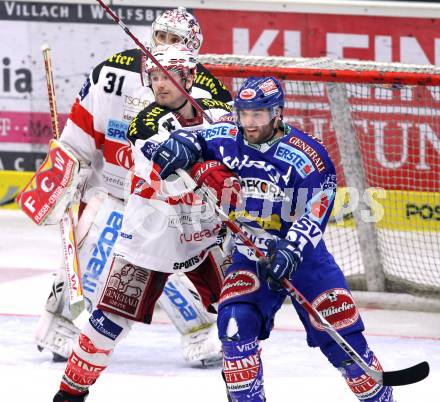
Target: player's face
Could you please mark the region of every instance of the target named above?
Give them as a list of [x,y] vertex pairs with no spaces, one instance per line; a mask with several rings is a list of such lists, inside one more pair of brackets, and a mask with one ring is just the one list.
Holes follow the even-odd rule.
[[[150,80],[154,94],[155,100],[159,105],[167,107],[173,109],[178,107],[184,102],[185,98],[178,89],[172,82],[166,74],[161,71],[154,71],[150,73]],[[169,70],[169,72],[172,76],[180,85],[184,85],[182,78],[179,72],[175,71]]]
[[179,36],[169,32],[161,31],[156,31],[154,34],[154,38],[155,44],[156,46],[163,45],[170,45],[178,43],[182,43],[182,38]]
[[240,121],[240,126],[243,127],[245,137],[247,141],[254,144],[258,144],[263,143],[269,139],[273,134],[273,126],[271,114],[268,108],[261,109],[239,110],[238,114]]

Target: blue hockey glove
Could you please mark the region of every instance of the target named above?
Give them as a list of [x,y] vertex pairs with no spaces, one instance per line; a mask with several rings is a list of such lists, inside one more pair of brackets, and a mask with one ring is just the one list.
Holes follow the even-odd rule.
[[166,179],[173,172],[180,168],[184,169],[189,167],[195,163],[199,158],[201,154],[201,147],[195,134],[182,130],[177,130],[171,134],[169,138],[160,145],[154,152],[152,156],[152,162],[159,166],[160,170],[159,174],[162,179]]
[[295,252],[296,248],[294,243],[284,239],[279,239],[275,240],[271,240],[268,245],[268,259],[260,259],[257,263],[257,272],[260,279],[267,280],[269,288],[274,291],[278,291],[283,289],[282,280],[286,279],[290,280],[293,274],[296,270],[300,261],[299,256]]

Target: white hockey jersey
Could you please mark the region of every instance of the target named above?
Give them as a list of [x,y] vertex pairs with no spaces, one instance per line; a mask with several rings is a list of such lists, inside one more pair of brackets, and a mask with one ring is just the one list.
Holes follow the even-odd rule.
[[[155,149],[170,136],[171,132],[183,128],[187,131],[195,131],[210,126],[206,119],[198,118],[191,121],[184,120],[179,114],[157,104],[153,103],[139,114],[130,125],[127,138],[131,141],[134,159],[134,174],[130,194],[125,208],[123,225],[120,236],[115,246],[115,253],[121,255],[131,263],[145,268],[163,272],[185,272],[193,270],[203,261],[209,248],[215,245],[221,223],[216,216],[214,211],[193,194],[188,192],[182,179],[175,176],[171,180],[161,181],[163,187],[159,190],[151,184],[150,174],[152,170],[151,156]],[[197,102],[214,122],[231,112],[231,106],[220,101],[209,99],[196,99]]]
[[[133,165],[133,157],[126,136],[127,129],[132,119],[143,109],[155,100],[150,88],[144,85],[143,77],[141,72],[145,56],[137,49],[131,49],[114,55],[97,66],[93,70],[86,80],[73,105],[67,122],[61,136],[60,141],[74,151],[79,158],[91,164],[92,172],[88,182],[88,188],[95,187],[102,187],[117,198],[122,198],[124,183],[128,171]],[[202,65],[198,63],[196,79],[191,95],[196,98],[214,98],[226,102],[231,102],[231,96],[222,83],[214,77]]]

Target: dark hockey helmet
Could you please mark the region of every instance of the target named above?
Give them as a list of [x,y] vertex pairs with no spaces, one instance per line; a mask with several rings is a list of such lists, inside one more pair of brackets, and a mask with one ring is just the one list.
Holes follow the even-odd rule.
[[276,78],[271,76],[262,78],[254,77],[248,78],[239,90],[234,100],[234,110],[235,118],[240,126],[239,110],[256,109],[269,109],[270,113],[270,118],[273,119],[278,113],[281,108],[281,116],[284,105],[284,93],[281,84]]

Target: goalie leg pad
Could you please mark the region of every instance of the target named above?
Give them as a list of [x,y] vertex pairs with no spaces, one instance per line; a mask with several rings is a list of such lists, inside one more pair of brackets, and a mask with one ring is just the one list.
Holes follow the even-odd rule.
[[47,311],[44,311],[39,320],[35,334],[35,338],[37,345],[41,348],[45,348],[67,359],[72,350],[72,347],[76,339],[79,334],[79,330],[71,321],[66,319],[60,315],[51,313]]
[[185,360],[189,362],[200,362],[204,365],[216,364],[221,361],[222,355],[221,344],[217,336],[217,332],[215,322],[218,315],[207,312],[196,289],[189,279],[184,274],[175,274],[169,277],[158,303],[162,309],[168,316],[173,324],[178,330],[182,336],[181,340],[182,352]]
[[[91,313],[99,298],[99,294],[109,270],[112,260],[111,255],[113,246],[119,233],[120,223],[122,219],[123,203],[113,197],[96,193],[89,200],[83,212],[75,229],[77,244],[79,248],[79,262],[82,269],[84,298],[87,310]],[[72,322],[69,303],[69,292],[67,286],[65,269],[61,268],[56,275],[43,313],[35,331],[35,338],[38,346],[49,350],[66,358],[70,355],[73,342],[80,332]]]
[[[353,394],[362,402],[393,402],[393,395],[392,388],[388,386],[383,386],[374,381],[370,376],[366,375],[360,367],[347,356],[340,346],[333,342],[330,343],[320,348],[331,363],[341,372]],[[344,337],[347,342],[353,347],[369,366],[376,370],[383,370],[374,353],[369,349],[366,341],[362,333],[355,333]]]
[[188,334],[195,331],[200,328],[205,328],[210,326],[216,322],[216,315],[207,312],[201,301],[201,297],[189,279],[184,274],[172,274],[168,279],[158,303],[168,316],[173,324],[182,335]]
[[181,339],[182,351],[184,359],[190,363],[201,362],[203,366],[210,365],[216,365],[221,363],[223,357],[222,350],[222,344],[218,338],[217,327],[214,323],[209,326],[200,328],[190,333],[183,335]]
[[178,274],[172,275],[168,280],[163,293],[158,301],[161,307],[167,314],[174,325],[182,335],[181,343],[183,355],[187,362],[202,362],[202,364],[215,364],[222,360],[221,345],[216,333],[216,314],[210,313],[215,310],[212,303],[218,301],[223,275],[219,265],[222,259],[221,253],[215,254],[211,252],[207,258],[193,271],[186,275]]
[[73,344],[80,331],[72,322],[69,306],[69,297],[65,277],[65,271],[63,269],[58,272],[52,285],[52,289],[46,302],[45,309],[41,315],[35,330],[34,337],[38,347],[41,349],[47,349],[57,355],[67,358],[71,352]]

